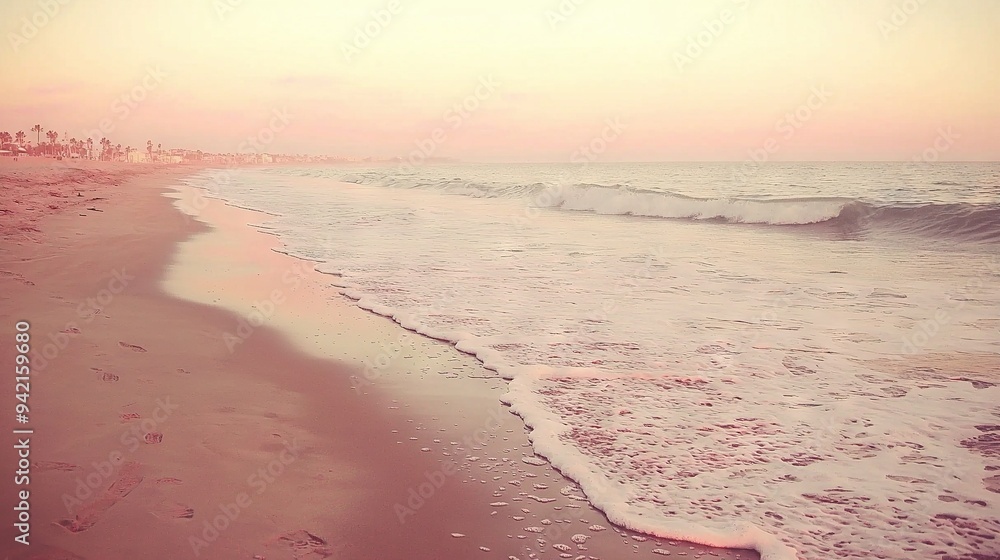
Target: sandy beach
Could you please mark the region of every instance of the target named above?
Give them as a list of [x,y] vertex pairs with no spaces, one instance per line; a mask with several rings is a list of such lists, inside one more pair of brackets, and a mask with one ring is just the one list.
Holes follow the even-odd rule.
[[[585,500],[576,486],[532,453],[523,423],[499,403],[506,383],[449,345],[418,336],[352,305],[309,263],[273,251],[279,241],[248,226],[267,217],[210,200],[195,201],[193,189],[172,189],[194,167],[93,164],[81,165],[27,158],[1,164],[0,176],[14,195],[5,197],[1,275],[3,331],[12,342],[18,320],[30,323],[32,365],[29,404],[30,452],[30,546],[15,544],[16,529],[5,521],[2,548],[9,558],[531,558],[654,558],[664,554],[756,559],[753,552],[715,549],[645,537],[616,528]],[[3,465],[17,465],[14,437],[5,434]],[[179,212],[172,200],[186,197],[196,216]],[[17,504],[19,499],[6,484],[2,503]],[[14,361],[14,342],[0,348],[4,360]],[[13,382],[4,388],[5,401],[14,407]]]
[[757,560],[1000,560],[1000,152],[999,1],[795,2],[523,2],[170,2],[7,0],[0,3],[8,51],[0,59],[6,85],[0,106],[0,358],[10,369],[0,391],[0,560],[134,559],[587,560],[686,558]]

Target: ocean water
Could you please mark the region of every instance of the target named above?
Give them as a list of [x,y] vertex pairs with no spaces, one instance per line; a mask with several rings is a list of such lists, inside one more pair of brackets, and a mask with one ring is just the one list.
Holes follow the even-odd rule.
[[511,382],[504,398],[532,429],[534,450],[574,480],[614,523],[657,535],[723,546],[757,548],[765,558],[967,558],[1000,555],[1000,287],[1000,164],[837,163],[748,165],[710,163],[569,165],[459,164],[421,167],[287,167],[207,171],[186,181],[233,204],[273,214],[263,227],[279,236],[290,254],[310,259],[356,304],[471,354]]

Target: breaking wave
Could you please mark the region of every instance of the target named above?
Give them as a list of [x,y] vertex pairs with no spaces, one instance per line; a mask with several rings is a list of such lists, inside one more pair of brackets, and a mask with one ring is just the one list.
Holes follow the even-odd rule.
[[871,229],[888,229],[906,233],[958,238],[975,241],[1000,241],[1000,205],[963,203],[883,204],[871,203],[849,198],[826,198],[822,197],[757,199],[743,198],[697,198],[671,193],[591,186],[580,186],[563,189],[550,189],[536,197],[536,203],[540,206],[577,211],[588,211],[600,214],[715,221],[730,223],[799,226],[822,224],[834,226],[843,231],[861,231]]
[[699,198],[672,192],[640,189],[623,185],[600,185],[581,183],[565,186],[554,186],[550,183],[538,182],[522,184],[470,181],[459,178],[420,178],[408,176],[388,176],[381,173],[353,173],[339,177],[343,182],[399,188],[435,190],[446,194],[484,198],[524,199],[529,206],[609,215],[783,226],[827,226],[849,234],[879,229],[911,234],[990,242],[1000,241],[1000,205],[968,203],[884,203],[844,197],[764,197]]

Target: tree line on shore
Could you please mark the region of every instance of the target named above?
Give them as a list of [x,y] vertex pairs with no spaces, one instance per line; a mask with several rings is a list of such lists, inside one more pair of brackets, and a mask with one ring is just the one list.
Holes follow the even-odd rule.
[[[129,161],[132,153],[138,152],[139,148],[114,144],[106,137],[95,143],[94,137],[81,140],[70,138],[65,132],[60,139],[59,133],[53,130],[46,131],[40,124],[35,124],[29,131],[36,133],[36,143],[32,145],[27,133],[19,131],[12,135],[6,131],[0,132],[0,150],[6,150],[15,155],[20,153],[34,156],[71,157],[104,161]],[[159,159],[162,150],[162,144],[153,145],[152,141],[148,139],[145,149],[147,162]],[[47,141],[42,141],[43,133]]]

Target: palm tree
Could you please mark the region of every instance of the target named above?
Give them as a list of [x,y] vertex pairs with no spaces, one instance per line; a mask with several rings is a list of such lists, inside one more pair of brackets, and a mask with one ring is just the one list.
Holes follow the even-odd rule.
[[115,156],[116,161],[120,161],[120,157],[122,153],[122,147],[120,143],[116,145],[115,150],[116,155]]
[[131,146],[126,146],[125,151],[125,161],[128,162],[130,153],[132,150]]
[[16,142],[21,146],[23,146],[25,142],[26,134],[22,131],[18,131],[15,136],[16,136]]
[[158,144],[157,147],[157,160],[160,161],[162,160],[162,144]]
[[93,159],[93,138],[88,138],[86,142],[87,146],[88,159]]
[[151,140],[147,140],[147,145],[148,160],[152,162],[152,153],[153,145]]
[[3,131],[5,132],[0,132],[0,149],[2,149],[5,145],[11,141],[12,137],[9,132]]
[[43,128],[38,124],[37,124],[32,128],[29,130],[36,132],[36,145],[40,145],[41,144],[40,139],[40,135],[43,130]]
[[46,132],[46,135],[50,142],[50,154],[54,155],[56,145],[56,141],[58,137],[58,133],[53,131]]

